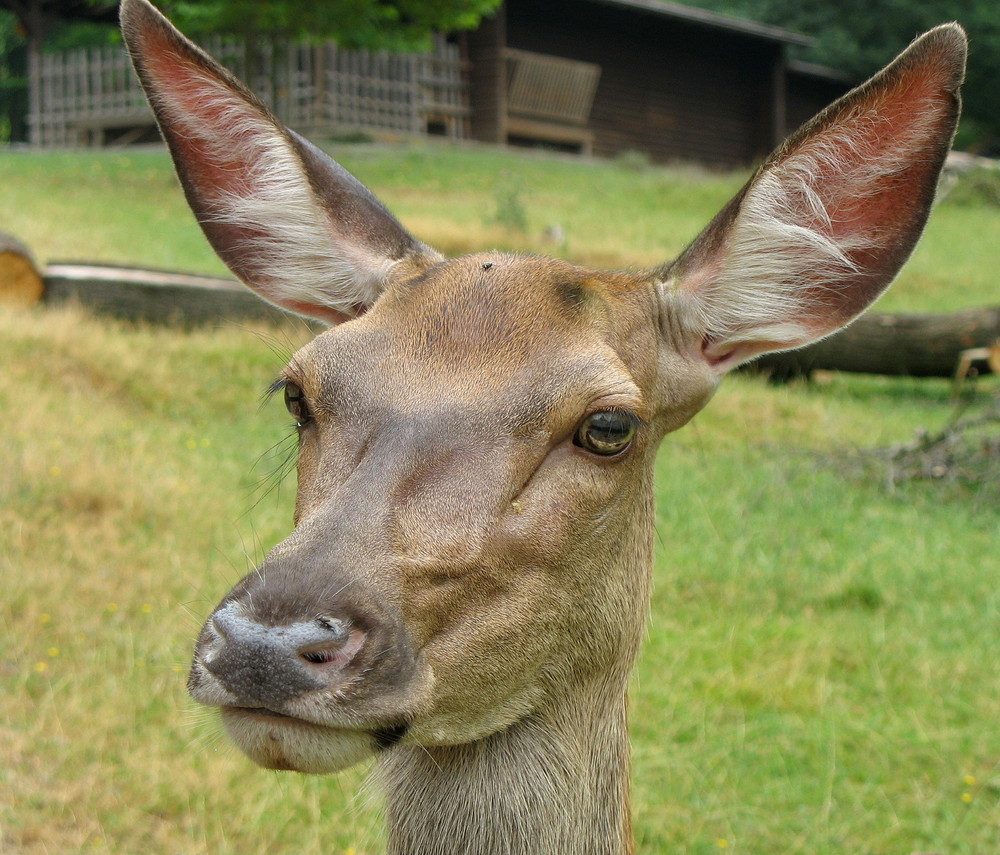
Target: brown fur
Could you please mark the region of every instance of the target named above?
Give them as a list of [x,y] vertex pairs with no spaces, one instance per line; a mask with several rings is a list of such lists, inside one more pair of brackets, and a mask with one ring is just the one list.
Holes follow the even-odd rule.
[[[213,61],[189,45],[145,0],[126,0],[121,13],[127,42],[173,152],[188,198],[220,255],[249,286],[277,304],[338,323],[296,354],[283,373],[300,429],[295,531],[221,601],[199,637],[189,683],[193,697],[219,709],[233,739],[254,761],[273,768],[329,773],[376,752],[387,799],[390,851],[399,855],[618,855],[630,851],[626,691],[649,601],[653,511],[652,471],[658,443],[705,405],[725,371],[754,354],[829,333],[862,310],[887,285],[919,235],[956,119],[965,40],[957,26],[935,29],[878,78],[834,106],[782,148],[676,263],[646,274],[606,273],[538,257],[488,253],[446,260],[411,237],[357,181],[275,120]],[[586,448],[579,431],[593,415],[611,413],[637,427],[630,446],[610,457]],[[865,198],[864,251],[844,237],[858,213],[855,198]],[[786,257],[826,278],[782,276]],[[768,229],[768,254],[754,248],[755,228]],[[859,152],[880,161],[877,170],[859,167]],[[734,261],[754,270],[749,292]]]

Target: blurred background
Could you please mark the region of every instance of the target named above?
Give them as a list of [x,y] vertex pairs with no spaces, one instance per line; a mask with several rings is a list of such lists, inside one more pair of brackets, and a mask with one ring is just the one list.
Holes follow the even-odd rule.
[[[741,0],[681,5],[650,0],[281,0],[179,0],[162,5],[183,28],[248,82],[282,119],[309,136],[372,189],[416,236],[449,254],[496,248],[552,254],[597,267],[654,267],[675,256],[745,182],[753,166],[797,124],[889,60],[921,30],[957,18],[971,33],[963,125],[923,241],[873,316],[803,357],[729,378],[705,413],[665,442],[658,461],[655,588],[647,642],[633,682],[634,825],[639,853],[814,853],[987,855],[1000,841],[1000,288],[1000,171],[1000,20],[994,0]],[[370,855],[384,850],[377,795],[363,768],[323,779],[256,769],[186,697],[185,676],[195,633],[215,602],[291,529],[295,432],[280,402],[258,403],[287,358],[316,332],[290,316],[261,315],[212,253],[188,209],[117,37],[114,3],[0,1],[0,852],[323,853]]]

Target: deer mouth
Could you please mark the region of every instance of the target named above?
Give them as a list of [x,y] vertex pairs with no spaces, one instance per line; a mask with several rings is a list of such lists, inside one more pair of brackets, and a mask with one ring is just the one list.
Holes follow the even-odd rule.
[[307,714],[297,714],[289,712],[285,712],[262,706],[222,705],[218,708],[224,720],[248,722],[257,722],[262,724],[283,723],[326,731],[332,734],[343,733],[367,733],[372,731],[367,731],[362,728],[325,721],[320,717],[314,717]]
[[373,739],[376,746],[383,750],[395,746],[407,735],[411,726],[409,722],[375,728],[368,730],[360,729],[356,731],[352,729],[319,724],[315,722],[264,707],[230,706],[221,707],[223,713],[234,713],[242,717],[258,717],[266,721],[281,720],[319,727],[331,731],[359,732],[368,734]]
[[225,712],[231,712],[243,715],[260,716],[265,718],[286,719],[301,721],[305,721],[304,719],[300,719],[281,712],[264,707],[227,706],[220,708]]
[[265,768],[319,774],[337,772],[373,755],[380,747],[377,735],[371,731],[326,725],[263,707],[223,706],[220,709],[223,726],[232,740],[252,761]]

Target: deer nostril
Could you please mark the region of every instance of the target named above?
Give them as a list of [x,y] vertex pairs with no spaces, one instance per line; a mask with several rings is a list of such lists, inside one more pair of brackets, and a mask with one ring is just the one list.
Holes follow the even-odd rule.
[[312,664],[325,664],[345,661],[344,650],[351,637],[351,629],[347,621],[327,616],[321,616],[313,622],[320,632],[321,640],[299,647],[298,654],[302,660]]
[[335,661],[338,657],[339,645],[337,649],[324,648],[324,649],[301,651],[300,654],[301,658],[310,663],[317,664],[323,664]]
[[213,631],[206,635],[202,648],[202,661],[206,669],[243,703],[266,706],[277,710],[290,699],[343,683],[350,678],[346,671],[364,647],[368,635],[347,616],[335,617],[326,615],[295,623],[274,625],[258,622],[247,614],[246,606],[232,601],[216,611],[210,623]]
[[315,638],[300,646],[296,652],[301,661],[318,666],[332,665],[343,667],[353,659],[363,645],[366,634],[358,628],[353,626],[347,621],[324,616],[316,619],[313,624],[320,629],[320,639]]

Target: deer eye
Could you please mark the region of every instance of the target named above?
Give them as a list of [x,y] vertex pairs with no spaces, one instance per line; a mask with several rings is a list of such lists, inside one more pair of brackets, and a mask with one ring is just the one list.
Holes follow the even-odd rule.
[[301,387],[290,381],[284,382],[284,399],[287,410],[296,420],[297,427],[302,427],[312,420],[312,414],[310,410],[306,399]]
[[633,442],[638,427],[639,419],[627,411],[612,409],[595,412],[585,418],[577,429],[574,439],[574,444],[590,452],[603,456],[611,456],[624,452]]

